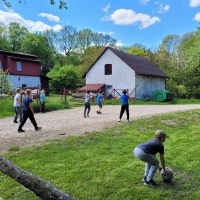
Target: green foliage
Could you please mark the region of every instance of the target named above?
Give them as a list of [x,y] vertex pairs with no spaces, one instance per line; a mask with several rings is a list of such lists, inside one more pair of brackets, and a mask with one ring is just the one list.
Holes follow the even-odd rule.
[[80,66],[79,71],[81,75],[84,75],[86,72],[88,70],[98,57],[105,49],[105,47],[103,46],[92,46],[88,48],[85,52],[85,54],[83,58],[83,64]]
[[11,85],[9,81],[9,74],[8,70],[4,71],[0,68],[0,95],[1,97],[1,93],[8,93],[10,90]]
[[[46,96],[46,99],[47,101],[45,105],[45,111],[47,112],[56,110],[67,109],[69,108],[71,104],[69,106],[69,99],[67,98],[65,103],[65,99],[60,97],[62,97],[63,96],[59,95],[50,94],[50,96]],[[7,96],[7,97],[0,98],[0,118],[2,118],[10,116],[14,116],[14,112],[13,103],[14,99],[10,97]],[[40,105],[39,103],[39,99],[38,101],[34,99],[33,104],[34,108],[34,112],[39,112]]]
[[[199,132],[200,130],[200,110],[190,111],[166,114],[138,120],[128,123],[124,123],[100,132],[87,133],[81,137],[70,137],[65,140],[56,140],[47,142],[42,146],[23,149],[14,151],[14,147],[9,154],[3,155],[8,159],[18,166],[46,180],[65,192],[72,195],[77,199],[88,200],[131,200],[135,199],[140,200],[147,199],[162,200],[177,199],[175,200],[190,199],[200,199],[199,186],[200,188],[200,178],[199,173],[200,167],[200,163],[198,159],[199,153],[199,146],[198,142],[200,138]],[[166,140],[164,144],[165,146],[166,165],[172,168],[174,175],[174,181],[171,183],[165,183],[157,172],[155,178],[159,185],[157,189],[146,187],[141,180],[144,172],[144,163],[134,157],[132,152],[133,148],[139,144],[152,138],[155,130],[160,128],[164,129],[170,136],[170,140]],[[35,195],[13,180],[0,173],[1,179],[0,186],[1,194],[2,199],[28,200],[34,200],[38,199]]]
[[43,71],[47,72],[52,68],[54,64],[53,55],[53,50],[50,46],[47,39],[44,35],[38,34],[32,34],[30,32],[22,42],[21,47],[22,45],[22,52],[38,56],[38,58],[42,63],[41,62],[42,67],[44,67]]
[[62,67],[56,66],[48,73],[48,76],[52,79],[50,82],[51,89],[55,91],[60,91],[64,89],[64,88],[69,89],[76,89],[79,85],[81,81],[81,77],[80,79],[77,69],[77,68],[71,65],[67,65]]
[[[67,9],[67,7],[66,2],[62,0],[58,0],[59,2],[59,9],[64,9],[62,8]],[[8,8],[12,7],[12,3],[10,3],[10,0],[2,0],[3,3],[4,1],[5,6],[9,7]],[[56,0],[50,0],[50,4],[53,5],[57,4],[56,3]],[[19,0],[18,1],[18,3],[21,3],[23,1]]]

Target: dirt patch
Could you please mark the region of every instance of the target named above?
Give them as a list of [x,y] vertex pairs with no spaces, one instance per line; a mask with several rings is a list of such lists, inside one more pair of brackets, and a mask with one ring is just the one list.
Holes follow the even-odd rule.
[[[72,109],[56,111],[47,113],[39,113],[35,115],[38,126],[42,126],[42,131],[35,131],[33,126],[28,119],[26,123],[23,128],[27,132],[21,133],[17,133],[18,124],[13,123],[13,117],[3,118],[5,119],[0,119],[0,153],[2,154],[9,151],[10,148],[17,147],[28,147],[38,145],[42,145],[46,141],[58,138],[59,139],[65,139],[70,136],[77,136],[82,135],[87,132],[100,131],[108,127],[116,126],[120,123],[127,123],[126,117],[125,113],[121,122],[117,122],[118,120],[120,109],[120,105],[110,106],[104,106],[102,110],[103,114],[101,115],[97,115],[96,110],[98,109],[97,106],[91,106],[90,118],[83,118],[83,108],[81,107]],[[130,105],[130,121],[133,121],[142,117],[152,116],[157,114],[168,113],[185,110],[196,109],[200,109],[200,105]]]

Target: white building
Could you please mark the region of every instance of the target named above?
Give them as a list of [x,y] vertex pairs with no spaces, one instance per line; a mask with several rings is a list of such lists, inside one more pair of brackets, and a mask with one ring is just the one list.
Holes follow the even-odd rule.
[[85,74],[86,81],[86,85],[80,89],[81,91],[88,90],[94,91],[100,90],[104,90],[106,97],[110,94],[117,96],[121,93],[123,89],[127,89],[129,96],[136,99],[151,98],[153,90],[165,90],[166,84],[166,79],[169,78],[166,74],[148,60],[145,58],[129,54],[110,47],[106,47],[102,53],[96,60]]

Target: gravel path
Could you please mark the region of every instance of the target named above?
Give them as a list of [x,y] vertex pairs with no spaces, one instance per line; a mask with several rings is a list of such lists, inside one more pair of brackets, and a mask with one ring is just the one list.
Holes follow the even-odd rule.
[[[42,131],[35,132],[33,125],[28,119],[26,123],[23,128],[27,131],[23,133],[17,133],[18,124],[13,123],[13,117],[3,118],[5,119],[0,119],[0,154],[7,152],[12,147],[23,147],[39,145],[43,144],[45,141],[57,138],[65,138],[69,136],[77,136],[85,133],[86,132],[99,131],[107,127],[114,126],[120,122],[117,122],[120,110],[120,106],[115,106],[107,105],[109,106],[104,106],[102,110],[103,114],[99,115],[96,114],[97,106],[92,106],[90,116],[89,118],[83,118],[83,109],[82,107],[71,109],[56,111],[45,113],[41,113],[35,114],[35,116],[38,126],[42,126]],[[137,119],[145,116],[149,116],[163,113],[167,113],[186,110],[195,109],[200,109],[200,105],[194,105],[130,105],[130,121],[133,121]],[[127,123],[125,113],[121,123]]]

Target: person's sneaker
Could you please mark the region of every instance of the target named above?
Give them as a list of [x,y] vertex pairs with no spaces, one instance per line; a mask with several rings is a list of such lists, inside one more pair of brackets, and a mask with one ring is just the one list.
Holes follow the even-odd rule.
[[86,116],[89,117],[89,115]]
[[12,121],[15,123],[18,123],[17,120]]
[[146,176],[143,176],[142,181],[145,182],[146,180]]
[[43,127],[38,127],[34,130],[36,131],[40,131],[42,128]]
[[151,186],[149,187],[154,186],[155,187],[159,185],[152,179],[150,181],[146,181],[145,179],[144,185]]
[[97,114],[99,114],[99,111],[96,111]]
[[18,132],[24,132],[26,131],[22,129],[18,129]]
[[86,115],[84,115],[84,118],[86,118]]
[[121,122],[121,119],[119,119],[118,122]]
[[99,111],[98,113],[101,114],[103,113]]

